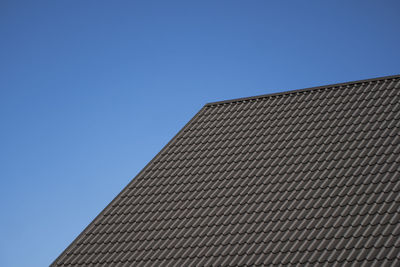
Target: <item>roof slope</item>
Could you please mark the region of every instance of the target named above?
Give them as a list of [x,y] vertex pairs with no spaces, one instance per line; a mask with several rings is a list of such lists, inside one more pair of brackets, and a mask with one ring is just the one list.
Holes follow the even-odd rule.
[[361,264],[371,266],[400,265],[400,75],[243,99],[206,104],[199,112],[77,238],[56,260],[52,265],[61,266],[103,265],[108,266],[160,266],[221,265],[238,266],[251,265],[308,264],[313,265],[326,263],[340,265]]

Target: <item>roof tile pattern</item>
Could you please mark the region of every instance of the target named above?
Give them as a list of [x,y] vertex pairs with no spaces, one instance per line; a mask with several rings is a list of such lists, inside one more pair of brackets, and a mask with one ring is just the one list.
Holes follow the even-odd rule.
[[400,77],[392,77],[257,97],[250,99],[205,105],[199,112],[53,263],[54,266],[227,266],[322,265],[400,266]]

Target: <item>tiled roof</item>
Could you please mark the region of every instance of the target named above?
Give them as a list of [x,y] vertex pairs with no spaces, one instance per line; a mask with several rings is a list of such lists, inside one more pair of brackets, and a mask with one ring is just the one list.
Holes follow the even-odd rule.
[[194,117],[96,218],[54,262],[53,266],[84,266],[88,265],[119,266],[188,266],[221,265],[225,266],[296,265],[300,264],[329,265],[400,266],[400,75],[380,78],[207,104]]

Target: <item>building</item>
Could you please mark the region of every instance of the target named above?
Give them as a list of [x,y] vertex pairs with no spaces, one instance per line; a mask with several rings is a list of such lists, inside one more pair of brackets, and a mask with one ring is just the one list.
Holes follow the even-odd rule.
[[54,262],[52,266],[235,266],[314,265],[400,266],[400,75],[318,87],[206,104],[187,124],[90,224]]

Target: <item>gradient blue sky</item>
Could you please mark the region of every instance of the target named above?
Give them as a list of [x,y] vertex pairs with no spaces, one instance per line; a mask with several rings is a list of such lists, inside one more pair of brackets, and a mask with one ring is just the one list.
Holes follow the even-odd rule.
[[233,1],[133,1],[68,0],[36,1],[1,0],[0,5],[0,141],[0,201],[1,205],[0,236],[0,266],[48,266],[114,197],[156,154],[203,105],[208,102],[400,73],[399,1]]

